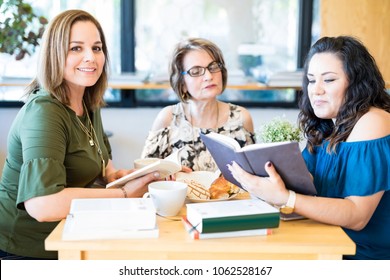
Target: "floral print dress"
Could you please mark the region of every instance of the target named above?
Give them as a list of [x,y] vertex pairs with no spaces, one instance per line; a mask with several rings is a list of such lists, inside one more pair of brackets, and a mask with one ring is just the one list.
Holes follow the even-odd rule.
[[210,153],[207,150],[200,138],[200,132],[207,133],[214,131],[218,133],[232,137],[239,143],[241,147],[255,143],[254,134],[246,130],[243,126],[243,121],[240,108],[236,105],[229,103],[230,113],[227,122],[222,126],[215,129],[206,129],[192,126],[185,116],[184,110],[182,103],[174,104],[172,109],[173,115],[172,121],[169,127],[164,128],[157,131],[150,131],[145,143],[143,151],[141,155],[142,158],[148,157],[163,158],[180,149],[179,156],[181,160],[181,164],[190,168],[194,171],[216,171],[218,168]]

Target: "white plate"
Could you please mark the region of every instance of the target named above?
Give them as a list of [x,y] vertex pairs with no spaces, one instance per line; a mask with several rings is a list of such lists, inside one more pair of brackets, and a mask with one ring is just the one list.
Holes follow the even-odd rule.
[[[219,171],[215,172],[205,171],[194,171],[190,173],[188,173],[180,172],[176,173],[176,180],[179,181],[189,180],[193,180],[201,184],[207,189],[209,189],[213,181],[219,177],[220,173]],[[237,196],[238,193],[232,195],[228,198],[214,199],[198,199],[186,197],[191,202],[203,202],[220,201],[229,200]]]
[[207,202],[224,201],[229,200],[234,198],[239,194],[237,193],[234,194],[227,198],[213,199],[199,199],[191,198],[187,197],[186,199],[191,202],[197,203],[202,202]]

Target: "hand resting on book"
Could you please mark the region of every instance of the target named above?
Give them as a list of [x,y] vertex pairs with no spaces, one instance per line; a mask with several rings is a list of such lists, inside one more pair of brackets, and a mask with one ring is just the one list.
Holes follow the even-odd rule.
[[265,170],[270,177],[262,177],[251,174],[245,171],[235,162],[234,161],[231,165],[227,165],[233,176],[242,186],[246,190],[250,193],[273,205],[281,206],[286,204],[289,196],[289,192],[280,176],[277,172],[274,166],[270,161],[265,164]]

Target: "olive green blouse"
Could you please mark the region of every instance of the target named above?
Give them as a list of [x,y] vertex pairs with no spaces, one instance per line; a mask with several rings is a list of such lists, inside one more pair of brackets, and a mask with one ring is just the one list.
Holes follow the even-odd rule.
[[[44,91],[40,90],[33,94],[19,112],[10,129],[7,145],[8,152],[0,183],[0,249],[9,253],[25,256],[41,258],[56,258],[56,252],[44,251],[44,240],[59,222],[38,222],[24,210],[24,201],[34,197],[54,194],[68,187],[89,187],[101,175],[102,167],[102,162],[95,145],[91,146],[87,135],[81,128],[77,118],[87,127],[87,114],[79,118],[73,110],[64,105]],[[89,114],[94,127],[106,164],[111,156],[111,149],[107,138],[104,133],[99,109]]]

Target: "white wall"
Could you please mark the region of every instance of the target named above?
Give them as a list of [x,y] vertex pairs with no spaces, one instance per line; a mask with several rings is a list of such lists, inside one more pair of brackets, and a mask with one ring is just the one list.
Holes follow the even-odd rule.
[[[160,109],[161,108],[138,108],[132,109],[128,108],[124,109],[114,108],[103,108],[102,113],[103,121],[105,129],[112,132],[113,136],[109,139],[113,150],[113,157],[114,163],[117,168],[132,168],[134,159],[138,158],[141,153],[143,145],[153,121]],[[253,118],[255,129],[260,127],[264,123],[268,122],[273,118],[277,116],[284,116],[292,122],[296,122],[298,114],[298,109],[249,108]],[[6,153],[6,145],[7,135],[12,122],[19,109],[11,108],[0,108],[0,173],[1,175]]]

